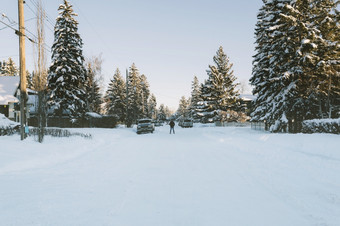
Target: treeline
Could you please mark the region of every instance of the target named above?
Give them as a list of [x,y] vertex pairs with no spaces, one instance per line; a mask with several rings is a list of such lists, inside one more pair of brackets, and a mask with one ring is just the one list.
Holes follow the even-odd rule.
[[95,57],[85,62],[82,52],[82,40],[77,31],[78,22],[74,18],[76,15],[68,1],[64,0],[64,4],[59,7],[60,12],[56,22],[54,43],[52,47],[52,63],[50,67],[47,82],[48,105],[53,111],[55,115],[67,114],[72,118],[79,118],[84,116],[85,112],[93,112],[116,116],[118,121],[129,126],[135,123],[138,119],[146,117],[156,119],[162,117],[166,113],[164,105],[157,109],[156,97],[150,92],[149,85],[147,78],[144,74],[140,74],[138,69],[135,64],[130,67],[128,73],[127,80],[124,80],[119,69],[116,70],[103,97],[101,94],[101,88],[99,82],[101,74],[101,67],[102,59]]
[[166,107],[162,104],[157,110],[157,101],[155,95],[150,93],[149,85],[147,78],[144,74],[140,74],[138,69],[134,63],[133,63],[128,72],[126,80],[122,76],[120,71],[118,68],[110,82],[104,97],[104,113],[111,115],[116,115],[121,123],[125,123],[128,127],[135,123],[138,119],[145,118],[151,118],[157,120],[164,120],[170,117],[171,112],[168,107]]
[[252,115],[252,120],[265,121],[269,130],[273,132],[283,131],[288,132],[301,132],[302,121],[310,119],[335,118],[340,116],[340,37],[339,12],[337,8],[339,1],[331,0],[317,0],[313,1],[301,0],[272,0],[264,2],[257,16],[258,20],[255,31],[256,39],[256,52],[253,63],[253,74],[250,80],[251,84],[254,88],[253,92],[257,97]]
[[209,65],[209,69],[207,71],[208,78],[203,83],[199,83],[199,79],[195,76],[192,82],[191,92],[191,96],[188,100],[183,96],[180,101],[178,110],[177,111],[177,117],[190,117],[203,123],[219,121],[225,121],[229,120],[228,116],[232,115],[236,115],[238,116],[232,119],[236,121],[245,119],[245,109],[241,102],[238,86],[240,84],[236,82],[236,78],[232,69],[233,65],[230,61],[228,56],[224,52],[223,47],[219,47],[214,58],[213,56],[214,65]]
[[[38,72],[26,72],[28,88],[36,91],[43,97],[39,98],[39,106],[43,106],[43,112],[38,114],[45,118],[47,113],[54,116],[59,117],[68,116],[74,123],[77,119],[84,118],[87,112],[94,112],[100,114],[115,116],[118,122],[123,123],[129,126],[135,123],[138,119],[147,117],[149,118],[163,120],[170,117],[171,113],[168,107],[162,104],[157,109],[157,101],[155,95],[151,94],[146,75],[140,74],[138,69],[134,63],[128,70],[127,80],[123,78],[119,69],[116,70],[105,92],[102,82],[102,74],[101,70],[102,62],[101,56],[85,59],[83,55],[83,43],[78,31],[78,21],[74,18],[77,16],[68,0],[64,0],[64,3],[59,6],[59,16],[57,17],[54,32],[54,42],[51,50],[52,54],[51,66],[45,69],[43,68]],[[0,62],[0,76],[11,76],[18,75],[18,68],[10,57],[7,61]],[[40,57],[45,54],[39,54]],[[39,66],[42,66],[39,60]]]

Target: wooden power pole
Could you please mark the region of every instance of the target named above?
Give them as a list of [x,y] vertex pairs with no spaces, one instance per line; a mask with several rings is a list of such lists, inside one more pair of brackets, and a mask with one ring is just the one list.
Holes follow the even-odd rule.
[[18,0],[18,6],[19,28],[19,48],[20,66],[20,70],[19,68],[20,74],[20,126],[21,140],[24,140],[25,138],[26,115],[25,113],[26,111],[26,77],[25,56],[25,35],[24,14],[24,0]]

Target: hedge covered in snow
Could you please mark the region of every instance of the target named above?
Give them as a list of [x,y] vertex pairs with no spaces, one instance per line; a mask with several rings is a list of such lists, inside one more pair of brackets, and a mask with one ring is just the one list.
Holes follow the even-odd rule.
[[302,132],[305,133],[329,133],[340,134],[340,118],[336,119],[321,119],[307,120],[303,121],[302,126]]

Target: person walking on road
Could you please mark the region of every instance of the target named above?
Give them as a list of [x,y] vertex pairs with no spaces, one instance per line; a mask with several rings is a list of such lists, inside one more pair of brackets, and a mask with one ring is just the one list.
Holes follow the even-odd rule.
[[175,134],[175,132],[174,128],[175,124],[173,120],[171,120],[169,124],[170,126],[170,135],[173,130],[173,134]]

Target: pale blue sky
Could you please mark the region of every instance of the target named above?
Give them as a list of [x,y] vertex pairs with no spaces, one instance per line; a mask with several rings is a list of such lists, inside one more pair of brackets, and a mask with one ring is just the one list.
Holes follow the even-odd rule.
[[[138,0],[69,0],[78,14],[79,31],[84,43],[84,54],[86,58],[102,53],[103,63],[103,73],[105,77],[105,88],[117,67],[123,72],[134,62],[141,72],[147,76],[151,90],[156,96],[158,104],[163,103],[175,110],[181,96],[190,97],[191,84],[195,74],[202,83],[207,77],[206,70],[219,46],[222,45],[234,66],[234,73],[240,82],[248,82],[251,75],[252,64],[252,56],[254,52],[254,28],[256,21],[256,15],[262,4],[262,0],[204,0],[176,0],[166,1],[146,0],[142,1]],[[12,56],[18,63],[18,39],[12,30],[8,29],[1,30],[4,26],[0,25],[0,61]],[[48,17],[46,32],[46,41],[48,46],[52,46],[53,40],[52,30],[58,13],[57,9],[62,0],[43,0]],[[13,20],[17,21],[17,1],[9,0],[1,0],[0,14],[4,13]],[[30,19],[35,16],[31,10],[35,10],[34,4],[38,0],[26,0],[25,11],[25,19]],[[27,60],[27,68],[33,71],[33,47],[27,40],[26,44]],[[27,29],[35,34],[35,20],[26,21]],[[6,19],[2,20],[7,23]]]

